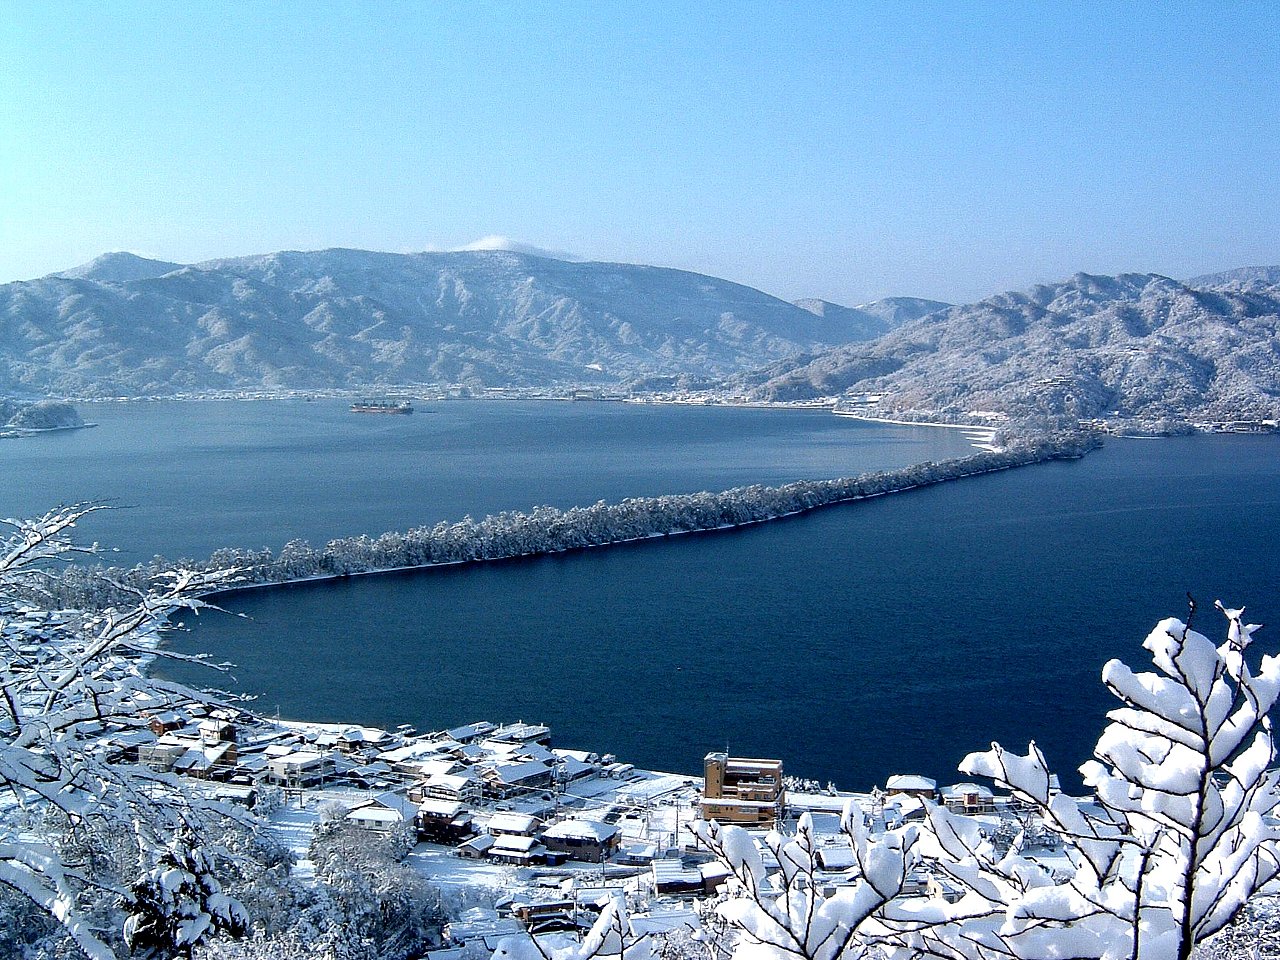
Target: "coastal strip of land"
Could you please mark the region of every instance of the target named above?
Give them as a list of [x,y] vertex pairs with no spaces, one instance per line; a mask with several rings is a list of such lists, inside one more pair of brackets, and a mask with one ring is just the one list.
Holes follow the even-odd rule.
[[[828,506],[893,494],[945,482],[1048,461],[1079,458],[1102,442],[1096,434],[1072,432],[1010,442],[1007,446],[960,458],[927,462],[890,471],[865,473],[855,477],[794,482],[777,486],[752,485],[722,491],[627,499],[562,510],[544,505],[527,512],[507,512],[382,534],[336,539],[318,547],[295,539],[278,551],[223,548],[193,566],[202,571],[233,571],[224,589],[231,590],[556,553],[675,535],[730,529],[787,517]],[[143,589],[175,565],[161,558],[126,569],[70,565],[44,584],[63,605],[101,608],[127,601],[133,590]]]

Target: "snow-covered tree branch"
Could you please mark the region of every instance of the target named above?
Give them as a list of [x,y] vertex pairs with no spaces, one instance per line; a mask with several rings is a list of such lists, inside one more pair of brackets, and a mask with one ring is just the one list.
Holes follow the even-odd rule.
[[[238,930],[243,924],[243,908],[224,893],[213,875],[217,849],[195,850],[207,824],[237,814],[182,787],[174,777],[119,760],[101,748],[100,737],[108,729],[141,728],[149,713],[209,698],[191,689],[148,679],[142,670],[170,613],[204,607],[198,596],[229,582],[230,571],[167,571],[146,585],[124,588],[130,604],[98,610],[45,610],[28,602],[43,591],[57,565],[84,549],[74,545],[69,532],[94,506],[59,509],[34,520],[3,520],[11,532],[0,541],[0,885],[22,894],[58,923],[83,953],[98,960],[116,957],[122,937],[163,957],[186,951],[214,929]],[[123,930],[103,930],[90,905],[104,896],[125,905],[131,917]],[[93,858],[102,850],[115,850],[111,870]],[[33,821],[51,829],[31,830]]]
[[[806,818],[794,840],[770,834],[763,844],[778,862],[777,889],[768,889],[760,853],[749,836],[737,828],[702,825],[699,836],[733,872],[739,896],[719,908],[738,934],[737,955],[745,960],[840,960],[876,947],[892,958],[940,957],[955,960],[1063,958],[1183,960],[1234,918],[1253,894],[1280,875],[1280,837],[1274,816],[1280,797],[1269,711],[1280,695],[1280,658],[1265,655],[1255,673],[1245,655],[1256,626],[1243,622],[1243,611],[1217,605],[1226,618],[1226,639],[1217,646],[1187,624],[1172,618],[1159,623],[1145,641],[1157,671],[1138,673],[1116,660],[1103,667],[1103,682],[1120,701],[1095,747],[1095,758],[1080,769],[1096,797],[1082,802],[1055,791],[1044,757],[1033,742],[1024,756],[994,746],[964,759],[962,772],[991,778],[1062,841],[1069,860],[1070,875],[1056,875],[1015,851],[998,848],[976,820],[929,803],[924,823],[867,839],[856,818],[846,811],[845,832],[856,858],[852,881],[833,897],[821,897],[813,873],[813,838]],[[957,894],[951,898],[902,896],[911,869],[923,867]]]

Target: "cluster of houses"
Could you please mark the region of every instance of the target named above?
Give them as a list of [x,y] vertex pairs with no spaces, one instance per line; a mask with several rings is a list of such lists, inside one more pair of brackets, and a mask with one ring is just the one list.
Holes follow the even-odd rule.
[[[988,819],[994,835],[1004,829],[1008,842],[1054,844],[1011,816],[1011,801],[976,783],[961,783],[942,788],[925,776],[896,776],[866,796],[787,791],[782,761],[710,753],[704,759],[703,782],[638,771],[606,755],[552,748],[549,728],[524,722],[502,725],[483,721],[420,736],[407,728],[391,732],[370,728],[272,722],[246,714],[217,709],[198,715],[178,710],[154,711],[144,726],[104,734],[103,748],[152,768],[205,780],[214,793],[249,804],[266,784],[304,801],[314,789],[341,788],[347,823],[379,834],[410,830],[417,840],[445,847],[460,857],[525,867],[556,867],[568,861],[601,865],[601,883],[607,870],[645,879],[648,895],[681,899],[711,894],[727,879],[725,869],[706,852],[686,846],[692,835],[680,831],[680,813],[767,831],[801,812],[811,812],[822,836],[816,859],[825,893],[834,893],[854,868],[851,849],[839,830],[841,808],[852,798],[874,832],[924,815],[926,799],[958,812]],[[647,813],[643,838],[638,836],[634,820],[624,836],[618,820],[637,816],[617,800],[646,779],[667,776],[680,787],[666,798],[666,816],[677,821],[659,831],[672,842],[649,842]],[[528,929],[578,921],[579,900],[570,912],[537,895],[521,907],[530,917],[498,918],[494,923],[520,922]],[[938,879],[922,873],[913,892],[926,896],[953,896]],[[489,919],[477,928],[494,929]]]
[[[455,846],[459,855],[522,866],[572,860],[599,863],[618,855],[623,842],[616,824],[584,818],[558,819],[546,814],[561,812],[561,799],[577,780],[593,777],[622,781],[634,772],[633,766],[591,752],[551,748],[550,728],[523,722],[503,725],[482,721],[426,735],[369,728],[273,723],[236,711],[215,709],[199,715],[177,709],[153,713],[143,727],[106,734],[101,745],[123,760],[135,761],[156,770],[211,781],[216,794],[251,805],[258,790],[267,784],[299,796],[315,788],[349,787],[361,791],[346,817],[352,825],[383,833],[412,828],[420,841]],[[514,810],[516,804],[544,815]]]

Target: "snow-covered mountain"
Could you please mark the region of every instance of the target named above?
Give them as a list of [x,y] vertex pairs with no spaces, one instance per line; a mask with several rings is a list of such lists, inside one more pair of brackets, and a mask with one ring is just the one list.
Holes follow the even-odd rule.
[[1280,287],[1267,281],[1280,275],[1278,268],[1253,268],[1182,283],[1159,275],[1129,274],[1113,277],[1078,274],[1063,282],[994,296],[973,304],[950,307],[904,325],[871,343],[847,345],[797,361],[785,361],[736,382],[759,398],[794,399],[855,393],[884,394],[880,409],[888,411],[929,410],[961,417],[969,410],[996,410],[1016,416],[1041,415],[1099,416],[1113,412],[1136,419],[1248,419],[1280,417]]
[[165,394],[225,389],[353,387],[387,384],[545,385],[555,383],[615,383],[648,376],[722,376],[868,336],[865,316],[856,312],[814,313],[740,284],[678,270],[636,265],[564,261],[509,251],[397,254],[338,249],[216,260],[186,267],[115,253],[63,274],[0,286],[0,391],[80,396]]
[[1187,285],[1199,288],[1224,288],[1253,291],[1269,291],[1280,289],[1280,266],[1260,266],[1241,268],[1200,276],[1187,281]]
[[145,258],[128,252],[119,251],[103,254],[88,263],[53,275],[59,278],[88,280],[111,283],[117,283],[158,277],[182,268],[181,264]]
[[817,299],[804,299],[795,301],[796,305],[817,316],[847,324],[851,330],[860,330],[861,335],[850,340],[872,340],[906,323],[950,306],[944,302],[908,297],[889,297],[853,307],[847,307]]

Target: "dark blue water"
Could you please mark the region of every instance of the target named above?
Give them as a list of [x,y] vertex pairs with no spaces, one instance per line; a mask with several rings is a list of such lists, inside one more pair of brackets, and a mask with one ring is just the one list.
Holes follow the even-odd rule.
[[278,548],[295,537],[321,544],[335,537],[377,533],[544,504],[561,507],[640,496],[725,489],[736,485],[843,476],[973,452],[959,432],[923,428],[877,427],[818,411],[654,406],[608,403],[450,401],[423,405],[411,416],[352,415],[344,401],[267,401],[259,402],[172,402],[84,405],[81,412],[99,427],[0,442],[0,516],[34,516],[61,503],[103,499],[126,509],[100,513],[84,524],[83,536],[120,551],[107,559],[131,564],[154,556],[203,558],[219,547]]
[[[1047,464],[849,505],[744,530],[614,547],[568,555],[237,594],[224,602],[252,620],[204,616],[180,649],[212,651],[239,664],[228,685],[262,694],[261,708],[291,716],[437,728],[476,718],[535,720],[552,724],[559,743],[612,752],[640,765],[694,772],[709,749],[783,758],[790,772],[864,789],[896,772],[923,772],[948,782],[960,757],[997,739],[1012,747],[1034,737],[1070,785],[1112,704],[1098,681],[1101,664],[1114,655],[1142,665],[1141,640],[1160,617],[1184,614],[1187,590],[1202,602],[1199,625],[1215,637],[1222,627],[1211,601],[1251,605],[1252,619],[1276,620],[1280,541],[1280,443],[1274,438],[1206,437],[1158,441],[1115,441],[1081,461]],[[1259,648],[1276,650],[1279,628],[1259,634]],[[183,668],[165,674],[200,680]]]

